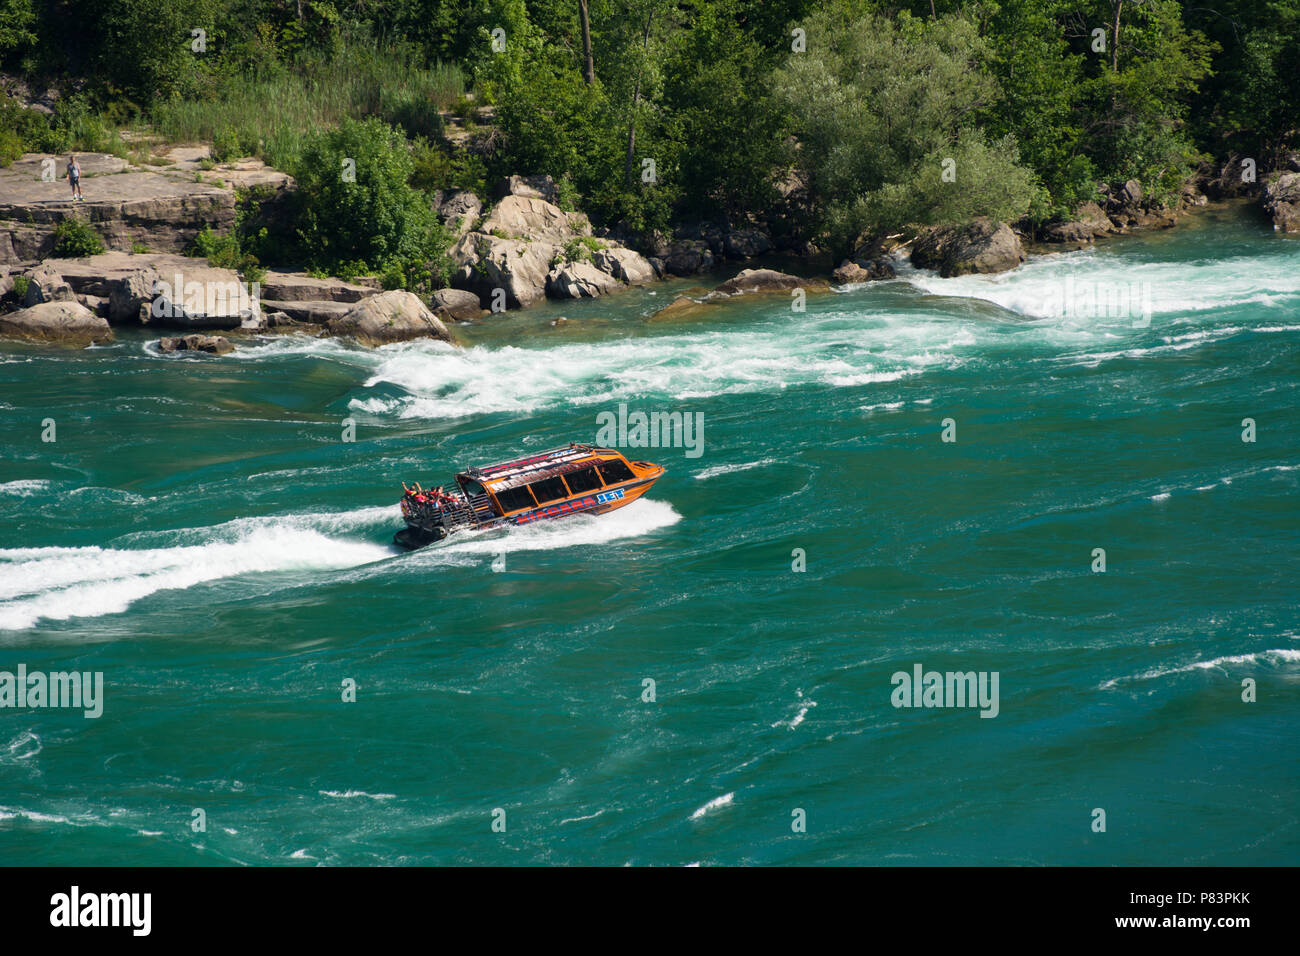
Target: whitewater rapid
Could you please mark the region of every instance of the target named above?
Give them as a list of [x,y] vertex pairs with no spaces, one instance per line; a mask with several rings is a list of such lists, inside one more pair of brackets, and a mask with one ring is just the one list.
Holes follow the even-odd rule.
[[[433,341],[415,341],[366,351],[329,339],[286,338],[239,351],[237,360],[257,362],[300,353],[360,369],[365,379],[347,403],[352,412],[388,419],[456,420],[494,414],[525,416],[547,411],[584,413],[587,408],[650,398],[682,402],[728,395],[773,394],[803,386],[846,388],[889,386],[880,402],[899,402],[910,382],[929,373],[981,361],[992,349],[1021,351],[1026,362],[1081,365],[1189,351],[1240,334],[1262,335],[1295,331],[1300,310],[1300,272],[1288,245],[1266,253],[1191,261],[1136,260],[1102,248],[1030,257],[1020,268],[1006,273],[943,278],[900,262],[897,280],[854,285],[808,300],[808,311],[796,314],[780,296],[718,306],[719,319],[735,309],[751,309],[744,322],[705,320],[687,327],[647,325],[639,315],[608,324],[605,339],[573,342],[539,335],[520,344],[486,344],[464,349]],[[1147,323],[1132,315],[1082,314],[1061,304],[1080,290],[1113,290],[1140,287]],[[1248,305],[1267,318],[1251,320],[1237,314]]]

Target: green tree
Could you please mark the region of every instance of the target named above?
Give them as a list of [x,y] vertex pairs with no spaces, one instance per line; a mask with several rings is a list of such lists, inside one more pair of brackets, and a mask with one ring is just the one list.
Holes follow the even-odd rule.
[[10,53],[28,46],[36,42],[37,36],[33,29],[36,22],[36,17],[31,0],[0,0],[0,61]]
[[[774,180],[789,161],[786,139],[790,131],[789,115],[772,94],[770,76],[789,46],[778,47],[780,54],[772,53],[758,37],[742,29],[743,13],[752,12],[754,4],[727,0],[698,8],[672,40],[665,65],[664,102],[673,117],[674,131],[681,143],[680,174],[683,199],[689,208],[703,212],[717,211],[736,216],[752,210],[767,210],[776,199]],[[784,24],[776,24],[772,32],[779,35]]]
[[1185,127],[1188,100],[1210,69],[1211,58],[1217,47],[1200,32],[1186,29],[1179,0],[1146,0],[1140,5],[1113,0],[1095,0],[1090,10],[1095,21],[1108,23],[1111,33],[1109,50],[1084,58],[1089,76],[1081,89],[1080,104],[1083,148],[1103,178],[1115,180],[1138,179],[1156,201],[1171,200],[1199,158]]
[[293,173],[298,185],[296,196],[296,234],[301,253],[311,266],[333,271],[349,263],[355,272],[370,268],[380,272],[403,271],[418,285],[423,280],[442,282],[446,277],[445,255],[451,239],[437,219],[426,196],[407,185],[414,167],[410,149],[402,133],[373,117],[363,122],[345,120],[338,129],[320,131],[308,137]]
[[817,206],[818,224],[836,253],[849,252],[862,231],[906,224],[936,222],[958,214],[987,214],[1009,219],[1026,213],[1035,196],[1031,175],[1019,165],[1010,140],[991,150],[974,127],[977,115],[994,104],[999,90],[984,66],[991,54],[973,21],[949,15],[927,23],[905,13],[892,20],[873,14],[857,17],[830,9],[808,20],[808,53],[791,58],[777,80],[777,92],[795,118],[800,144],[798,156]]
[[1214,61],[1212,76],[1203,82],[1190,107],[1191,123],[1201,146],[1220,156],[1239,151],[1274,165],[1286,149],[1300,146],[1300,0],[1235,0],[1225,5],[1188,7],[1184,17],[1222,49]]
[[1079,105],[1080,87],[1084,79],[1083,54],[1071,49],[1059,19],[1063,9],[1063,0],[1007,0],[989,7],[986,28],[992,55],[990,66],[1002,93],[987,115],[985,126],[992,137],[1015,136],[1022,162],[1036,171],[1051,198],[1049,212],[1071,213],[1080,202],[1094,198],[1096,170],[1084,152]]

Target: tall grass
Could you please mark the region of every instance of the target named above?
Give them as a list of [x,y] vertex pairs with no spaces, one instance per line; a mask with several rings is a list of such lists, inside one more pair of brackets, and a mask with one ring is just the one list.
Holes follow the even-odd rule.
[[337,124],[345,117],[359,119],[374,115],[405,129],[409,136],[434,137],[441,129],[439,110],[454,107],[465,95],[464,75],[457,66],[438,63],[431,68],[421,67],[416,51],[402,46],[382,46],[372,40],[351,39],[333,57],[307,56],[290,68],[276,63],[259,76],[233,75],[223,82],[216,98],[201,101],[174,99],[155,104],[151,117],[156,131],[169,142],[212,141],[222,160],[237,154],[258,155],[279,168],[292,167],[305,132]]

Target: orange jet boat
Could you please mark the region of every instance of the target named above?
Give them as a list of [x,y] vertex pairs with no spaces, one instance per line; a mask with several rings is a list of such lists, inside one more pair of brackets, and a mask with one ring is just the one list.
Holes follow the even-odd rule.
[[602,514],[627,505],[644,494],[665,471],[664,467],[643,461],[629,461],[617,450],[572,442],[565,447],[520,459],[456,473],[451,492],[440,486],[427,491],[418,484],[406,487],[400,510],[407,526],[395,534],[395,544],[411,550],[442,540],[455,531],[527,524],[578,514]]

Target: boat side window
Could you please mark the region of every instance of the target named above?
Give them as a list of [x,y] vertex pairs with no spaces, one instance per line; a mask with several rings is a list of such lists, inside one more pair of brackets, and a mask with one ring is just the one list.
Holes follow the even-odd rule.
[[632,479],[636,477],[624,461],[617,459],[600,462],[598,467],[606,484],[613,484]]
[[568,492],[562,479],[557,477],[538,481],[529,485],[539,504],[568,497]]
[[564,477],[572,493],[578,494],[600,489],[602,484],[593,466],[567,473]]
[[496,491],[496,498],[504,514],[526,508],[531,508],[535,506],[535,502],[530,494],[527,486],[521,486],[514,488]]

